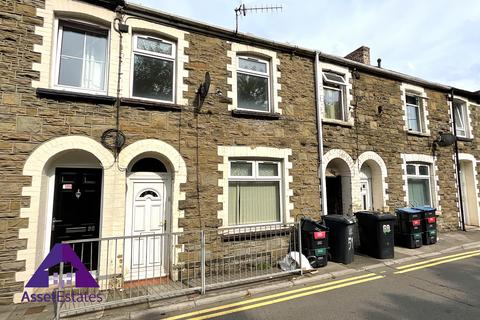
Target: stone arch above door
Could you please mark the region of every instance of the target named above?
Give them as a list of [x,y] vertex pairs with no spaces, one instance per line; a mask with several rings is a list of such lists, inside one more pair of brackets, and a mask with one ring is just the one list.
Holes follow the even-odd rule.
[[[327,170],[332,164],[336,166],[342,179],[341,190],[342,188],[342,208],[343,214],[352,212],[355,208],[355,203],[360,201],[355,199],[360,197],[354,192],[355,186],[359,185],[353,160],[348,153],[340,149],[331,149],[323,156],[323,170],[322,175],[327,176]],[[328,204],[327,199],[327,192],[324,192],[322,203]],[[323,214],[328,213],[328,205],[326,205],[324,210]],[[322,190],[327,190],[326,186]]]
[[[46,186],[41,184],[45,174],[45,169],[48,162],[60,153],[71,150],[79,150],[87,152],[93,155],[97,158],[104,170],[104,179],[106,180],[113,175],[111,168],[114,162],[114,158],[111,152],[105,148],[98,142],[91,138],[84,136],[72,135],[52,139],[45,142],[38,146],[30,155],[26,161],[23,170],[23,175],[32,177],[32,181],[31,186],[22,187],[22,196],[31,198],[29,207],[21,208],[20,213],[20,217],[28,219],[28,227],[19,230],[19,239],[27,239],[27,249],[17,251],[17,260],[25,260],[25,271],[16,273],[16,281],[26,281],[28,277],[34,273],[35,267],[43,260],[44,244],[38,236],[38,229],[44,227],[46,206],[41,204],[46,200],[42,198],[42,189]],[[106,211],[112,206],[112,202],[108,201],[103,201],[102,211]],[[21,295],[16,293],[14,301],[19,301]],[[112,191],[104,188],[104,193]]]
[[[187,182],[187,171],[185,162],[179,152],[169,144],[163,141],[156,139],[145,139],[133,143],[129,145],[120,152],[118,162],[120,168],[126,170],[134,159],[143,154],[156,154],[163,160],[166,165],[170,166],[172,183],[172,197],[171,201],[172,205],[171,230],[172,232],[183,231],[178,226],[179,219],[184,216],[184,211],[179,209],[179,201],[185,200],[185,192],[180,190],[180,185]],[[125,179],[122,184],[125,185],[126,181]]]
[[[386,182],[387,172],[387,168],[385,163],[381,157],[376,153],[372,151],[368,151],[361,154],[357,159],[355,167],[358,173],[358,176],[360,176],[361,169],[364,164],[368,164],[368,165],[372,171],[372,175],[374,180],[373,185],[373,191],[374,193],[373,198],[375,207],[373,208],[376,210],[383,210],[388,211],[387,203],[388,197],[387,191],[388,185]],[[380,203],[381,205],[377,204]]]

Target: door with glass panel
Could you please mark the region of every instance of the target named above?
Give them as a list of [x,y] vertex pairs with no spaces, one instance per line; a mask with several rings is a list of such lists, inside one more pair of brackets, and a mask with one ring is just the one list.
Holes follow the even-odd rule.
[[362,210],[371,210],[372,208],[371,186],[369,179],[361,179],[360,184],[360,193],[362,201]]
[[270,161],[240,160],[230,160],[228,198],[228,225],[232,226],[239,225],[249,225],[282,222],[281,183],[282,179],[280,162]]
[[166,275],[167,271],[168,253],[167,244],[168,240],[164,234],[167,224],[167,204],[168,184],[166,180],[160,180],[140,179],[130,178],[128,186],[131,190],[130,194],[130,202],[129,214],[127,216],[127,225],[129,238],[125,241],[125,267],[127,280],[137,280],[141,279],[162,277]]

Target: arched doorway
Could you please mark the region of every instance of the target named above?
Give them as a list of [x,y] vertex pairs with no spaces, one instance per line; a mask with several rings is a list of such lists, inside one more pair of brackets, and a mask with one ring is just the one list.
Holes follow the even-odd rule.
[[[101,228],[101,214],[103,171],[100,161],[92,154],[83,150],[67,150],[52,157],[47,163],[44,170],[45,178],[47,206],[47,215],[45,227],[45,256],[54,245],[66,241],[99,238]],[[73,249],[83,258],[85,266],[90,270],[97,270],[98,264],[98,245],[94,243],[90,246],[77,246]],[[49,268],[50,274],[58,271],[58,267]]]
[[352,193],[351,182],[352,174],[349,165],[342,158],[336,158],[327,163],[325,175],[326,181],[326,190],[327,214],[349,214],[352,210]]
[[168,240],[164,233],[170,231],[171,205],[169,200],[171,196],[171,170],[159,156],[154,154],[142,154],[132,160],[127,170],[127,185],[126,208],[125,234],[132,237],[126,239],[125,262],[127,281],[151,278],[158,278],[166,276],[168,271]]
[[359,168],[358,176],[360,185],[359,209],[364,210],[373,210],[380,211],[387,210],[386,202],[388,197],[386,190],[387,186],[385,179],[387,176],[387,168],[382,158],[376,153],[372,151],[368,151],[361,154],[357,160],[356,168]]

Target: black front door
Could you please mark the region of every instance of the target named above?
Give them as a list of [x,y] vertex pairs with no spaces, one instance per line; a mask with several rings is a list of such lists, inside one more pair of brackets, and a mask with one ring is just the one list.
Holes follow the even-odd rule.
[[342,188],[341,177],[339,176],[337,177],[326,177],[326,184],[327,204],[328,214],[343,214],[342,197]]
[[[55,181],[54,200],[52,220],[51,248],[55,244],[70,240],[89,239],[98,238],[99,234],[100,211],[102,183],[102,169],[59,168],[55,170]],[[98,244],[95,242],[85,242],[72,245],[73,248],[82,261],[89,270],[96,270],[98,258]],[[51,268],[50,273],[59,271]],[[64,272],[71,272],[68,268]]]

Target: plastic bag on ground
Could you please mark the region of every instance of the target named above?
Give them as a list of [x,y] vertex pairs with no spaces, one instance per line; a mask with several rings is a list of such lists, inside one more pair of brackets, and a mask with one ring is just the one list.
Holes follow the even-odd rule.
[[293,251],[288,253],[285,257],[278,262],[279,266],[282,271],[292,271],[298,269],[300,266],[300,260],[301,258],[301,263],[302,269],[306,270],[310,270],[313,269],[308,260],[304,255],[299,253],[300,252]]

